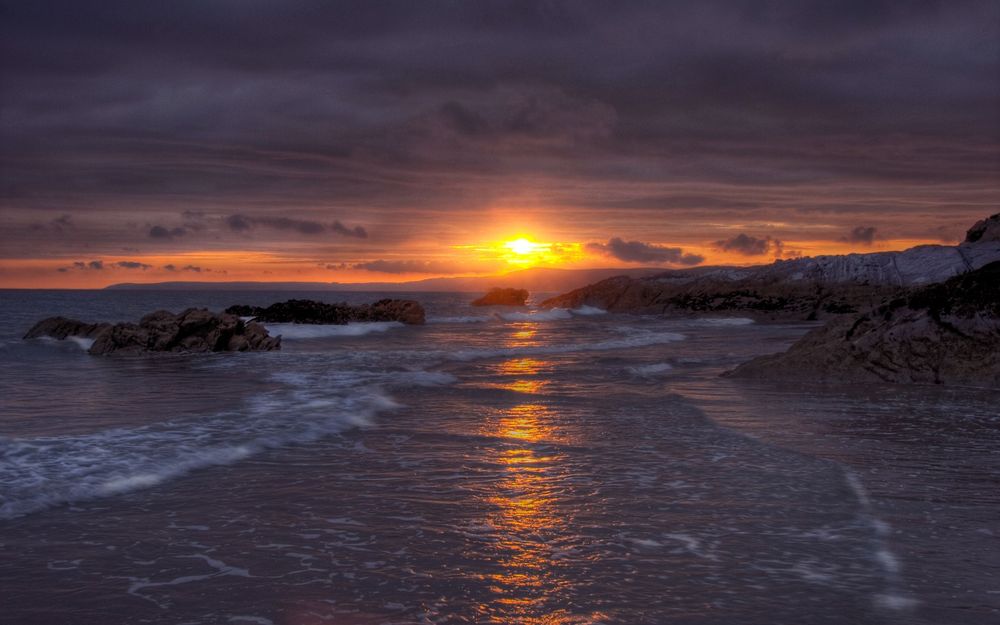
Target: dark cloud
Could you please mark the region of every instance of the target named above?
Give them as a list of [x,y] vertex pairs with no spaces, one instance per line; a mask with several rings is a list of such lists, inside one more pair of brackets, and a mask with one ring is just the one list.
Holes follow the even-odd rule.
[[685,253],[682,248],[661,246],[639,241],[627,241],[617,237],[611,239],[606,243],[587,243],[587,249],[613,257],[626,262],[665,264],[674,264],[691,266],[699,264],[706,259],[701,255]]
[[113,264],[117,267],[127,269],[140,269],[144,271],[151,268],[151,265],[135,261],[119,261]]
[[191,272],[198,273],[207,272],[211,272],[211,270],[200,267],[201,266],[187,265],[182,267],[178,267],[173,264],[168,264],[163,266],[163,269],[173,272]]
[[320,238],[323,231],[363,239],[365,229],[316,219],[319,210],[387,231],[435,235],[527,196],[555,217],[591,212],[584,240],[626,218],[657,228],[648,238],[687,232],[706,240],[703,223],[730,224],[749,212],[807,227],[818,214],[841,233],[860,223],[901,223],[893,234],[932,230],[956,219],[974,221],[997,195],[1000,164],[1000,4],[990,0],[926,2],[791,0],[707,0],[695,3],[532,0],[505,2],[256,2],[250,10],[224,0],[177,0],[171,3],[38,1],[3,4],[0,43],[0,209],[21,211],[19,234],[2,233],[0,248],[53,253],[67,250],[41,215],[70,214],[89,229],[77,243],[117,250],[136,233],[112,228],[126,212],[136,224],[164,222],[164,205],[189,220],[240,233],[259,228]]
[[362,226],[356,226],[352,228],[346,226],[339,221],[335,221],[330,226],[330,230],[339,234],[346,236],[360,238],[368,238],[368,233]]
[[852,243],[867,245],[872,245],[876,237],[876,227],[870,227],[856,226],[847,235],[841,238],[842,241]]
[[70,214],[64,214],[45,223],[34,222],[29,225],[29,228],[34,231],[49,231],[59,233],[76,228]]
[[728,239],[716,241],[714,245],[719,249],[749,256],[766,255],[772,253],[779,257],[782,254],[784,246],[783,242],[770,236],[762,237],[753,236],[741,233]]
[[92,270],[103,270],[105,266],[102,260],[93,260],[88,262],[82,261],[77,261],[73,262],[72,267],[64,268],[67,269]]
[[187,229],[183,227],[179,227],[169,228],[158,225],[153,225],[148,232],[148,237],[155,239],[171,239],[183,236],[187,234]]
[[333,232],[344,236],[360,238],[367,238],[367,232],[361,225],[350,229],[339,221],[335,221],[329,225],[314,221],[270,216],[256,216],[252,217],[240,214],[234,214],[226,217],[225,222],[229,229],[235,232],[247,231],[259,226],[278,230],[293,231],[306,235],[314,235],[326,232]]

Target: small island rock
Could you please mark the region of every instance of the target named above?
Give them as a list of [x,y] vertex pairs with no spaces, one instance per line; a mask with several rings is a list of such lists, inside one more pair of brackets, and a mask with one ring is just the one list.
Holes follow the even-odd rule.
[[528,291],[524,289],[504,288],[492,288],[484,295],[470,303],[474,306],[524,306],[529,295]]

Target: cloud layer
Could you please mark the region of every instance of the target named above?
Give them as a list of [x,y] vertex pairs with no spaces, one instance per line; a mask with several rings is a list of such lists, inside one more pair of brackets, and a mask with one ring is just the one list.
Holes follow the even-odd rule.
[[[250,8],[227,0],[177,0],[170,3],[39,1],[4,3],[0,34],[0,258],[56,259],[212,250],[281,252],[316,265],[401,255],[423,263],[436,248],[491,240],[490,228],[546,228],[563,241],[607,241],[592,249],[622,262],[694,264],[693,255],[668,249],[708,251],[716,240],[751,258],[780,241],[822,240],[872,246],[887,240],[956,239],[966,225],[996,210],[1000,173],[1000,6],[991,0],[924,1],[714,0],[692,3],[652,1],[366,2],[261,0]],[[750,232],[759,241],[729,241],[732,232]],[[662,250],[641,241],[669,242]]]

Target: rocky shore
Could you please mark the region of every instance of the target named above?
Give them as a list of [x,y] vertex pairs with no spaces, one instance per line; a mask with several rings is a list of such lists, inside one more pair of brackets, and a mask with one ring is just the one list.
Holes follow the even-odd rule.
[[524,306],[529,295],[528,291],[524,289],[506,288],[493,288],[481,297],[471,302],[472,306]]
[[685,315],[702,314],[750,316],[758,319],[815,320],[862,312],[915,286],[937,283],[1000,260],[1000,217],[999,213],[979,222],[968,231],[965,241],[956,246],[925,245],[902,251],[815,257],[778,261],[770,265],[751,267],[708,267],[671,271],[644,278],[615,277],[545,300],[541,306],[571,308],[587,305],[614,312]]
[[280,350],[280,337],[272,337],[261,324],[245,321],[236,315],[192,308],[175,315],[166,311],[158,311],[145,316],[137,323],[88,323],[62,317],[47,318],[34,325],[25,335],[25,339],[48,337],[59,339],[77,337],[94,340],[87,352],[94,355],[182,352],[262,351]]
[[326,324],[342,325],[354,322],[379,322],[396,321],[411,325],[420,325],[425,323],[425,310],[419,302],[413,300],[395,299],[382,299],[372,304],[352,305],[345,303],[329,304],[312,300],[291,299],[264,307],[241,305],[230,306],[225,312],[243,317],[253,317],[254,321],[268,323]]
[[913,383],[1000,387],[1000,261],[950,279],[944,283],[914,289],[867,312],[838,319],[809,333],[783,353],[759,357],[738,367],[726,375],[739,378],[774,380]]

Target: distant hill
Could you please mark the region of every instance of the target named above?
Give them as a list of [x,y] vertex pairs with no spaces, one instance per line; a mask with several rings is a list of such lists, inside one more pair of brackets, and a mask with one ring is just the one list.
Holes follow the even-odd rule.
[[226,282],[180,281],[149,283],[117,283],[104,288],[115,290],[228,290],[333,291],[356,292],[362,291],[395,292],[484,292],[491,288],[522,288],[534,292],[559,292],[575,289],[614,276],[642,277],[662,272],[663,268],[620,268],[576,269],[532,268],[494,276],[438,278],[404,282],[377,282],[355,283],[320,282]]

